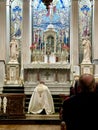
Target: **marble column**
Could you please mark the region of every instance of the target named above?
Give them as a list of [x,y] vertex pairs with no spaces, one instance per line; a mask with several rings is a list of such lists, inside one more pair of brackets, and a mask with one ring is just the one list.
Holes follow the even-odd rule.
[[32,11],[32,0],[24,0],[23,3],[23,27],[22,25],[23,30],[22,35],[21,50],[21,68],[20,77],[23,81],[24,75],[24,70],[23,66],[26,64],[30,64],[31,60],[31,53],[30,48],[32,41],[32,18],[31,20],[32,16],[32,13],[31,15]]
[[23,5],[23,30],[22,41],[21,52],[22,64],[21,62],[22,66],[24,64],[29,64],[31,61],[31,55],[30,46],[32,42],[32,18],[31,20],[32,16],[31,18],[32,14],[31,15],[32,11],[32,0],[24,0]]
[[71,79],[73,79],[73,75],[74,67],[75,66],[79,64],[79,51],[78,47],[79,49],[78,38],[78,23],[79,25],[78,20],[78,0],[72,0],[72,6],[71,15],[70,20],[71,18],[70,23],[70,57],[71,71]]
[[94,11],[93,16],[94,14],[93,22],[93,26],[92,37],[92,41],[93,51],[92,49],[93,55],[93,60],[95,64],[95,77],[96,75],[98,79],[98,0],[95,0],[94,9]]
[[[9,10],[8,9],[9,7],[8,2],[4,1],[5,0],[0,0],[0,53],[1,51],[0,56],[0,60],[8,61],[9,51],[8,44],[9,46],[9,40],[8,36],[9,32],[7,26],[8,28],[9,22],[9,18],[8,20],[9,14]],[[7,12],[8,10],[8,14]]]
[[[8,47],[9,40],[7,38],[7,31],[6,27],[7,29],[6,20],[7,20],[6,16],[7,18],[6,13],[6,1],[2,0],[0,0],[0,95],[2,92],[4,83],[5,75],[5,63],[7,60],[9,55],[8,50],[9,50]],[[8,22],[9,24],[9,21]]]
[[93,34],[92,32],[93,40],[93,44],[92,42],[93,46],[93,50],[94,48],[93,54],[94,52],[93,57],[93,59],[98,59],[98,0],[95,0],[94,9],[94,13],[93,26]]

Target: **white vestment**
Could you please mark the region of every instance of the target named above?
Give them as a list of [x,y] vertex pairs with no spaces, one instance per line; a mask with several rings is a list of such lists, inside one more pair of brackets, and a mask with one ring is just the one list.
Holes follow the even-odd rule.
[[34,90],[34,91],[31,97],[28,109],[28,113],[38,114],[42,112],[43,110],[44,108],[46,113],[47,114],[53,114],[54,112],[54,106],[53,99],[49,90],[48,87],[42,84],[39,84]]

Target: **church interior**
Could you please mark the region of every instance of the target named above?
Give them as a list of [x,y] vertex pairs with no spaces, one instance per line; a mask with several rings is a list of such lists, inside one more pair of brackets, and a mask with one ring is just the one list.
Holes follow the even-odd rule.
[[[43,125],[42,130],[46,124],[52,124],[51,127],[47,126],[44,130],[60,130],[60,121],[59,116],[60,108],[64,99],[70,95],[70,90],[71,86],[75,87],[74,86],[76,80],[78,80],[79,76],[84,73],[88,73],[93,74],[98,83],[98,54],[97,49],[98,43],[98,35],[97,37],[98,29],[98,17],[97,13],[98,7],[98,0],[0,0],[0,123],[0,129],[8,130],[9,128],[12,130],[19,130],[23,129],[24,124]],[[51,114],[42,113],[36,114],[28,113],[28,109],[32,93],[34,93],[36,87],[40,82],[44,82],[45,86],[48,88],[53,99],[55,113]],[[33,126],[25,126],[24,130],[33,128]],[[14,127],[14,124],[21,124],[23,125],[20,127]],[[34,129],[39,129],[41,130],[40,126],[34,126]],[[3,124],[13,124],[12,126],[3,126]],[[36,99],[37,102],[37,96]]]

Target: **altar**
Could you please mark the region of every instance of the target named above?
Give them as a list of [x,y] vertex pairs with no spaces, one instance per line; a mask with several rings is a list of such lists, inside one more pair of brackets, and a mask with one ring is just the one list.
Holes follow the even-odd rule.
[[[36,86],[40,81],[44,81],[45,83],[49,88],[52,94],[69,94],[69,90],[71,82],[69,81],[71,80],[70,77],[71,69],[69,60],[70,54],[69,47],[66,45],[65,45],[63,41],[57,40],[57,32],[53,24],[49,24],[44,32],[43,32],[41,37],[37,40],[35,36],[36,36],[35,31],[34,32],[34,37],[33,41],[34,41],[30,47],[31,53],[31,63],[26,64],[25,63],[23,67],[24,69],[24,84],[25,92],[31,94]],[[38,41],[40,40],[41,41],[41,38],[43,42],[37,42]]]
[[59,64],[53,63],[49,63],[51,64],[46,63],[32,64],[33,63],[24,65],[24,81],[25,81],[24,83],[25,91],[27,87],[29,91],[29,93],[32,93],[37,84],[41,81],[44,81],[45,83],[49,88],[52,94],[64,94],[66,90],[67,93],[69,93],[70,81],[70,65],[68,64],[63,64],[57,63]]

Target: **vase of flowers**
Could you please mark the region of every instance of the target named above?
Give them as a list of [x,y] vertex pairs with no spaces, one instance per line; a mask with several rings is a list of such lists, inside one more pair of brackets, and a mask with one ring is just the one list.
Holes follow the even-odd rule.
[[68,51],[69,51],[69,47],[65,44],[63,44],[62,47],[63,50]]
[[34,53],[36,49],[36,43],[32,43],[32,45],[30,47],[31,52]]
[[36,45],[37,44],[33,43],[32,44],[30,47],[31,51],[32,50],[36,49]]

